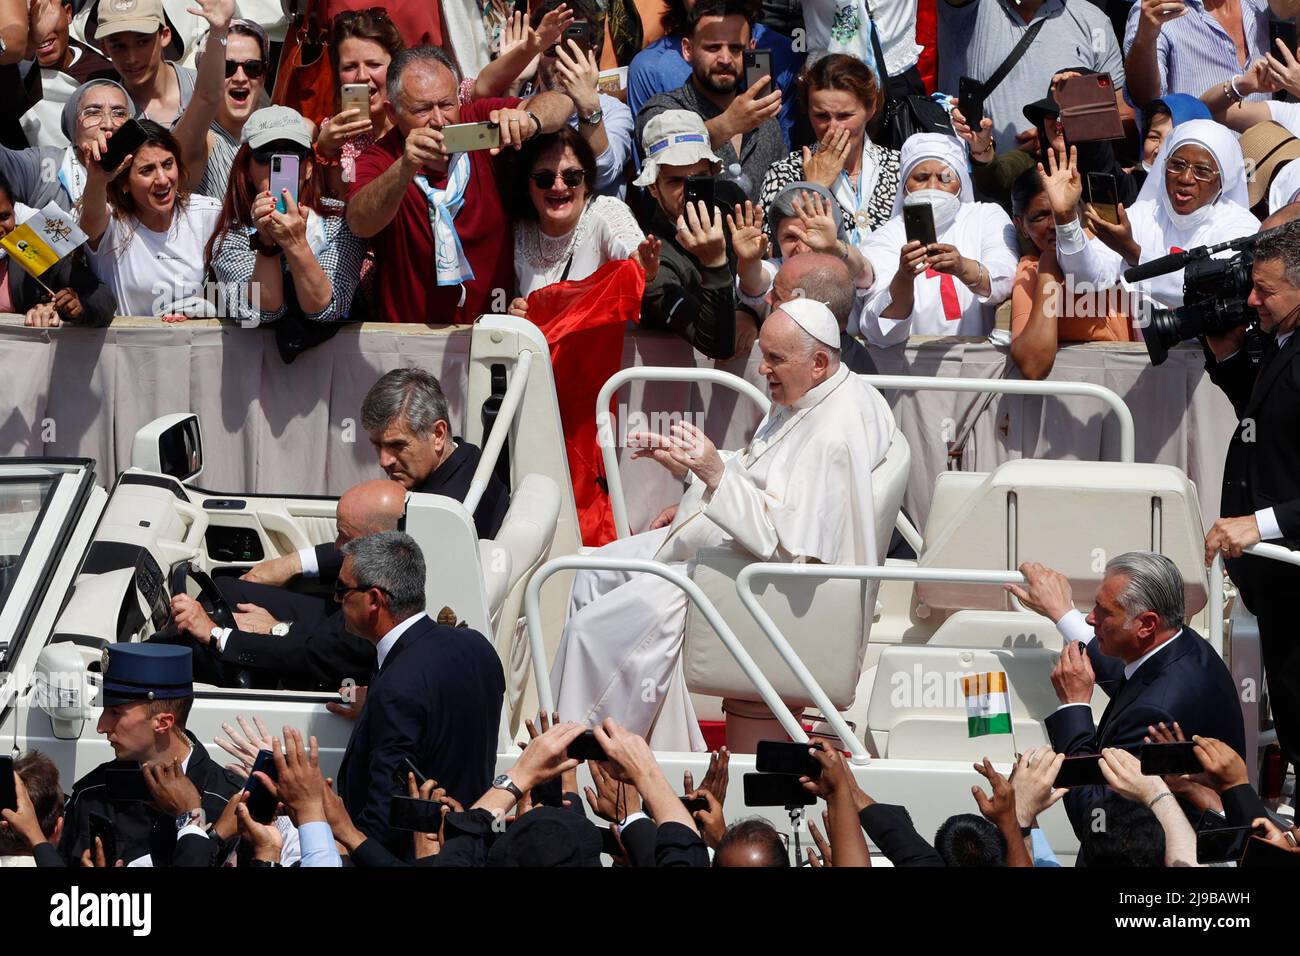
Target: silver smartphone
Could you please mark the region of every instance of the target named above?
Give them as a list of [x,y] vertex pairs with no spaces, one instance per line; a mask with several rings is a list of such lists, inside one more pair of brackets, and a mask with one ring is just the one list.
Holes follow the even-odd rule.
[[501,141],[499,124],[485,121],[450,125],[442,127],[443,149],[448,154],[495,148],[499,148]]
[[340,96],[341,106],[341,112],[350,109],[358,109],[360,113],[359,119],[370,119],[369,101],[370,97],[370,92],[368,84],[344,84],[341,88]]

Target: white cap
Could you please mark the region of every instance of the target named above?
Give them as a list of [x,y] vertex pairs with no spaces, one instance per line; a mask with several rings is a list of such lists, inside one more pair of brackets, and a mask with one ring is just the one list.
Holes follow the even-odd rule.
[[839,349],[841,341],[839,325],[830,309],[823,303],[804,297],[800,297],[778,305],[777,309],[787,315],[808,334],[818,341],[828,346]]
[[643,167],[634,184],[643,187],[655,182],[660,165],[691,166],[703,159],[720,163],[720,158],[712,151],[710,137],[702,117],[695,113],[683,110],[666,110],[656,115],[647,122],[642,135],[643,153],[645,157]]

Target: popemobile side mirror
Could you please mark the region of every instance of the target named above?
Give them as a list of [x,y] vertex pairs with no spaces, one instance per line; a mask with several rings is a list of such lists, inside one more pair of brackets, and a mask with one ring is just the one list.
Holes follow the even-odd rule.
[[78,646],[70,641],[63,641],[45,646],[38,656],[33,676],[32,702],[51,718],[54,738],[73,741],[81,736],[85,721],[93,715],[96,687],[91,683],[86,660]]
[[170,476],[187,485],[202,472],[204,463],[201,431],[198,416],[191,413],[175,413],[154,420],[136,432],[132,445],[131,468]]

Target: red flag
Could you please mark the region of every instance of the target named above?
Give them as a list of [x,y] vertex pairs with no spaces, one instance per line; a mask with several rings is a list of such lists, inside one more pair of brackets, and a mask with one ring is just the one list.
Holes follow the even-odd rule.
[[613,260],[585,279],[557,283],[537,290],[528,297],[528,318],[542,330],[549,344],[579,524],[584,545],[599,546],[617,538],[597,439],[595,404],[601,387],[622,365],[625,323],[638,320],[646,278],[639,264],[631,260]]

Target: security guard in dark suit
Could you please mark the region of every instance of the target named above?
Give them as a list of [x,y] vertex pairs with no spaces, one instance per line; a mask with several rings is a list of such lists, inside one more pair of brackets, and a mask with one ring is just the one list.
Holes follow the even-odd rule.
[[[192,653],[188,647],[142,643],[111,644],[104,650],[102,704],[104,709],[96,728],[112,745],[117,759],[101,765],[76,782],[67,806],[59,852],[69,865],[77,865],[84,850],[95,848],[90,824],[92,813],[108,820],[116,843],[116,856],[128,863],[147,857],[152,865],[171,865],[178,833],[192,834],[216,821],[232,795],[242,788],[244,782],[212,760],[197,739],[183,728],[193,701]],[[198,792],[202,815],[187,806],[174,813],[159,809],[151,795],[140,768],[145,765],[165,766],[179,760],[183,773]],[[218,841],[212,840],[212,854],[216,853]]]

